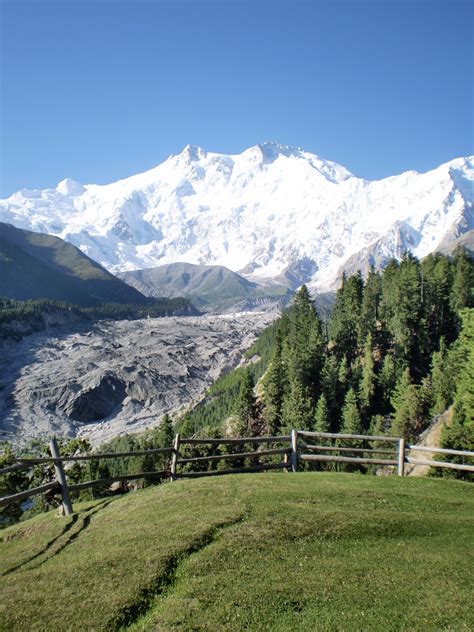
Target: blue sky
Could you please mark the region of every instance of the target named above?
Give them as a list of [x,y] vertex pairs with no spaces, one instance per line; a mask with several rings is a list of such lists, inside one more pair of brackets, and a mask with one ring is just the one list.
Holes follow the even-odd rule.
[[1,198],[20,188],[52,188],[67,175],[83,183],[105,183],[151,168],[191,142],[212,151],[235,153],[266,139],[299,146],[344,165],[357,175],[373,180],[409,169],[424,171],[456,157],[473,153],[473,30],[474,4],[469,0],[129,0],[1,0]]

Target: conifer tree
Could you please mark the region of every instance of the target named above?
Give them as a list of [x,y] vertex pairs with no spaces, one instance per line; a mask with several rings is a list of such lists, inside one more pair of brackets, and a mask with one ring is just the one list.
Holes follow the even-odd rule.
[[273,357],[263,381],[264,390],[265,418],[270,434],[277,434],[281,428],[282,418],[282,408],[285,390],[286,380],[285,366],[283,361],[282,338],[280,333],[277,333]]
[[245,437],[252,434],[252,428],[256,413],[256,400],[254,392],[254,384],[249,368],[246,368],[243,373],[240,385],[239,393],[236,400],[234,408],[234,413],[238,418],[240,422],[239,429]]
[[420,415],[420,405],[417,388],[411,381],[410,372],[407,367],[398,381],[391,400],[394,411],[394,416],[391,430],[393,435],[412,439],[419,425]]
[[346,395],[342,412],[342,418],[341,433],[354,434],[362,434],[362,425],[360,413],[358,408],[357,399],[354,389],[350,388]]
[[456,386],[456,402],[461,402],[465,413],[466,424],[474,424],[474,309],[466,309],[461,311],[462,327],[456,354],[459,369]]
[[285,348],[285,355],[287,370],[288,381],[298,380],[312,398],[317,397],[320,391],[321,373],[324,360],[324,340],[322,323],[319,317],[305,285],[303,285],[296,295],[291,311],[289,332],[287,344]]
[[420,264],[422,298],[424,314],[424,327],[426,331],[428,350],[430,354],[437,348],[438,340],[442,335],[449,341],[453,341],[457,328],[457,319],[451,305],[450,296],[452,284],[452,267],[448,258],[438,253],[428,255]]
[[320,432],[326,433],[330,432],[330,425],[329,412],[326,397],[323,393],[320,397],[317,403],[315,414],[314,423],[314,427],[315,431]]
[[292,429],[300,429],[311,430],[313,426],[314,413],[311,398],[306,390],[299,380],[295,379],[290,383],[290,388],[289,392],[285,398],[283,403],[282,412],[283,430],[288,431]]
[[162,419],[161,423],[159,427],[156,435],[158,447],[171,447],[173,443],[174,436],[173,429],[173,424],[171,418],[167,412]]
[[360,401],[362,410],[366,419],[368,419],[375,395],[375,387],[376,377],[374,367],[375,363],[374,362],[372,348],[372,335],[369,333],[365,344],[363,365],[362,372],[362,376],[359,393]]
[[[342,411],[342,420],[340,432],[344,434],[362,434],[362,425],[360,413],[358,407],[356,393],[352,387],[347,393],[344,401],[344,405]],[[349,471],[357,471],[359,468],[358,464],[345,464],[338,469]],[[358,448],[363,445],[363,441],[358,439],[351,439],[349,444],[351,447]],[[358,453],[344,453],[345,456],[358,456]]]
[[474,307],[474,259],[470,257],[465,248],[459,247],[454,252],[452,266],[453,264],[453,280],[451,292],[451,305],[456,312],[460,312],[461,309]]
[[448,349],[443,338],[440,338],[439,351],[432,354],[432,369],[431,374],[433,398],[433,405],[431,411],[434,415],[443,413],[451,402],[454,394],[454,376],[450,366]]
[[332,316],[330,332],[331,338],[335,346],[335,351],[338,359],[346,358],[349,371],[357,354],[363,291],[363,283],[360,271],[357,274],[347,278],[343,275],[342,285],[337,294]]
[[338,396],[339,390],[338,374],[339,370],[337,359],[333,354],[326,356],[322,372],[322,392],[324,393],[328,408],[331,429],[335,429],[336,425],[336,421],[339,417],[339,411],[340,409]]
[[391,398],[397,382],[397,371],[393,355],[389,353],[385,356],[378,379],[380,387],[380,411],[385,414],[390,412],[391,408]]
[[378,331],[377,326],[380,316],[379,312],[382,295],[382,286],[380,274],[376,272],[372,264],[365,283],[363,291],[359,332],[359,346],[362,346],[370,333],[374,339]]

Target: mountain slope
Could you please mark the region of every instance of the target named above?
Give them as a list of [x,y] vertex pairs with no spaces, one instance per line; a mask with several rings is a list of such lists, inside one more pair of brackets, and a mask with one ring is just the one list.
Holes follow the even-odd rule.
[[57,299],[85,306],[103,302],[144,304],[147,300],[140,292],[124,283],[81,252],[78,248],[54,236],[22,230],[0,222],[0,296],[22,300],[41,298]]
[[474,157],[458,158],[422,175],[413,171],[371,182],[354,176],[344,168],[301,149],[265,142],[236,155],[221,155],[190,146],[150,171],[105,186],[91,185],[84,186],[67,179],[54,189],[21,191],[0,202],[0,219],[20,227],[55,234],[76,245],[85,253],[112,271],[125,271],[183,261],[190,263],[223,265],[256,281],[263,280],[287,279],[290,287],[305,282],[320,290],[332,289],[345,263],[364,252],[371,263],[371,248],[377,248],[375,261],[397,256],[408,247],[418,258],[427,255],[447,240],[451,241],[474,227],[473,204]]
[[262,286],[251,282],[241,276],[222,266],[208,266],[183,263],[175,263],[149,269],[131,271],[118,274],[121,279],[147,296],[154,297],[172,297],[183,296],[191,299],[198,309],[216,310],[229,309],[236,306],[250,308],[254,306],[285,304],[290,300],[292,293],[288,288],[281,285]]

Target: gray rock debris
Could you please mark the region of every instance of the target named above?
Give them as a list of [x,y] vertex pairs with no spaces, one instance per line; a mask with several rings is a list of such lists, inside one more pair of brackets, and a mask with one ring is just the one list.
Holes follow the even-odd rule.
[[46,437],[52,434],[87,437],[96,445],[126,432],[137,432],[156,425],[164,414],[176,412],[201,396],[209,385],[225,371],[237,365],[243,353],[267,324],[275,318],[275,313],[241,313],[223,316],[177,317],[129,321],[102,321],[93,325],[91,330],[63,330],[54,334],[43,332],[29,336],[18,343],[4,344],[0,349],[0,437],[22,444],[33,438]]

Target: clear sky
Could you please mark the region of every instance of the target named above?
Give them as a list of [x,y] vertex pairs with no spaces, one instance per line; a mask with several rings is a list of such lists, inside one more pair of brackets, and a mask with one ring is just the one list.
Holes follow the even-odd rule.
[[372,180],[411,169],[426,171],[458,156],[473,154],[473,30],[474,2],[469,0],[1,0],[1,198],[20,188],[51,188],[67,176],[84,183],[105,183],[149,169],[190,143],[212,151],[236,153],[266,139],[297,146],[340,163],[358,175]]

